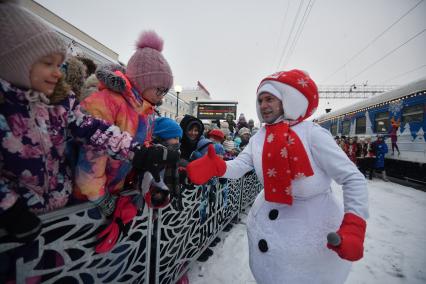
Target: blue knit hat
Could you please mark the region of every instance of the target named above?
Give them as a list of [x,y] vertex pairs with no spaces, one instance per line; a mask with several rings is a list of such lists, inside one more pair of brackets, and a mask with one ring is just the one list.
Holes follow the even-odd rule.
[[169,118],[165,117],[160,117],[155,120],[154,125],[154,129],[153,136],[156,137],[160,138],[164,140],[172,138],[182,138],[182,130],[179,124],[178,124],[173,120]]

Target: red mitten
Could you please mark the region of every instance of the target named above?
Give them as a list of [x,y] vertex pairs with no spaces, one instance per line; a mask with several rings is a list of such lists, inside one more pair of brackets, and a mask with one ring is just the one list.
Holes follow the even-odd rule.
[[131,196],[121,196],[118,200],[113,215],[113,219],[109,226],[103,231],[98,235],[98,239],[104,238],[95,248],[96,253],[104,253],[110,251],[114,246],[118,240],[120,233],[127,233],[122,231],[125,225],[133,220],[137,213],[137,209],[131,201]]
[[341,241],[339,245],[335,246],[328,244],[327,245],[328,248],[333,250],[343,259],[351,261],[356,261],[362,258],[364,249],[363,244],[365,238],[366,224],[365,220],[358,216],[352,213],[345,213],[342,223],[337,233],[340,237]]
[[203,184],[215,176],[219,177],[225,174],[226,170],[226,165],[225,161],[220,158],[220,157],[216,155],[215,150],[212,144],[208,146],[208,154],[199,159],[196,160],[188,164],[187,168],[187,172],[188,176],[192,183],[197,184]]

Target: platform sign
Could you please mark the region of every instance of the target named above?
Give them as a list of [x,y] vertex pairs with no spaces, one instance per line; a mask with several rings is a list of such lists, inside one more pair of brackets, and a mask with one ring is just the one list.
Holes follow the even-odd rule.
[[225,120],[227,114],[232,114],[235,120],[236,116],[237,110],[237,108],[236,104],[215,104],[201,103],[203,104],[198,104],[197,111],[197,118],[201,119],[214,120],[218,119]]

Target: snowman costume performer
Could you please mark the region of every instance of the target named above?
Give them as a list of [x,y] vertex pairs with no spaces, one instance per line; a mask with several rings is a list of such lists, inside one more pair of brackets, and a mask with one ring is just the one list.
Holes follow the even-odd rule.
[[[250,268],[257,282],[266,284],[285,283],[343,283],[348,276],[352,261],[362,258],[366,224],[365,220],[368,216],[368,194],[365,178],[337,145],[329,132],[313,122],[303,121],[313,114],[318,104],[318,91],[314,81],[304,72],[297,69],[285,72],[278,72],[262,80],[257,91],[257,110],[259,121],[266,123],[250,140],[245,149],[234,160],[225,162],[215,155],[214,149],[209,149],[208,155],[189,164],[187,169],[189,178],[196,184],[206,183],[212,176],[221,176],[227,178],[240,178],[247,172],[254,169],[265,189],[257,196],[248,216],[247,223]],[[330,186],[332,179],[343,186],[344,208],[334,199]],[[341,240],[339,245],[333,246],[327,243],[327,233],[337,232]]]

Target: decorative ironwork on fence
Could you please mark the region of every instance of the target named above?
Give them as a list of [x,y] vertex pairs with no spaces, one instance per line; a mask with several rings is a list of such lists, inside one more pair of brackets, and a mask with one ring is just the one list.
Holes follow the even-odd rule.
[[[262,188],[254,172],[250,172],[239,180],[213,179],[207,184],[199,186],[189,184],[181,185],[183,192],[183,211],[177,211],[172,203],[160,210],[145,209],[137,215],[131,223],[127,225],[129,230],[126,236],[121,236],[113,250],[104,254],[97,254],[94,250],[96,243],[96,235],[105,228],[106,220],[95,207],[89,204],[80,204],[42,215],[43,225],[42,233],[34,242],[21,246],[15,243],[8,242],[8,236],[0,237],[0,262],[16,268],[16,283],[24,283],[30,279],[44,283],[175,283],[188,269],[204,250],[239,213],[250,205]],[[8,267],[0,267],[0,274],[8,270]]]
[[148,277],[147,249],[149,242],[147,210],[138,213],[131,224],[127,236],[121,238],[112,251],[104,254],[97,254],[94,250],[96,243],[96,235],[105,228],[105,219],[98,209],[88,204],[73,206],[42,215],[43,225],[42,233],[34,242],[20,247],[18,246],[10,250],[14,245],[1,245],[0,254],[3,263],[8,256],[11,265],[15,265],[14,260],[16,255],[16,283],[24,283],[31,278],[37,283],[126,283],[137,282]]

